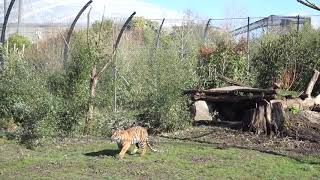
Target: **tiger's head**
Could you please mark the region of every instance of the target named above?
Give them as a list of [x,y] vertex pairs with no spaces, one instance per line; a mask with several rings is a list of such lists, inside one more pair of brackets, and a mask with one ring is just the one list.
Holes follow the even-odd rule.
[[116,130],[114,131],[113,132],[111,137],[111,141],[114,142],[120,142],[122,138],[122,136],[123,130]]

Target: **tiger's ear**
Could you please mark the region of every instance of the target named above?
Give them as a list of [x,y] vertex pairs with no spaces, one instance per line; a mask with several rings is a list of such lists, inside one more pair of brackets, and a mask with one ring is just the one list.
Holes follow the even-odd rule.
[[113,135],[117,130],[116,128],[112,128],[111,131]]
[[116,131],[123,130],[122,128],[112,128],[112,132],[111,130],[112,134],[116,132]]
[[123,127],[119,127],[115,130],[124,130]]

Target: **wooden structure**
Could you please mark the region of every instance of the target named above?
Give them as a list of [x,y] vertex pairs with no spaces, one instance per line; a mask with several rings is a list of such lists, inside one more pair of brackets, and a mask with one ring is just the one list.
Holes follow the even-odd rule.
[[[195,90],[188,90],[184,91],[184,94],[188,95],[193,102],[200,100],[204,100],[212,107],[213,111],[217,111],[221,118],[226,121],[242,121],[242,130],[249,130],[258,133],[264,132],[270,135],[273,132],[277,134],[283,131],[285,121],[289,121],[292,119],[287,118],[288,114],[284,112],[293,109],[297,109],[298,111],[309,110],[320,112],[320,94],[313,98],[311,94],[320,74],[318,70],[314,70],[314,73],[308,84],[305,91],[298,97],[282,97],[278,96],[276,91],[280,86],[280,84],[274,84],[272,88],[266,89],[253,88],[244,86],[231,86],[206,90],[197,89]],[[314,124],[313,119],[306,119],[304,124],[311,127],[312,123]],[[239,84],[229,80],[229,78],[223,77],[229,84]],[[297,125],[292,125],[291,129],[295,129]]]
[[242,130],[252,130],[258,133],[265,132],[270,134],[273,128],[276,133],[282,125],[283,117],[284,117],[281,103],[277,103],[273,108],[270,101],[276,99],[276,91],[273,89],[262,89],[240,86],[230,86],[226,87],[218,88],[206,90],[187,90],[183,93],[189,95],[192,101],[204,100],[213,107],[213,110],[217,111],[222,119],[226,121],[242,121]]

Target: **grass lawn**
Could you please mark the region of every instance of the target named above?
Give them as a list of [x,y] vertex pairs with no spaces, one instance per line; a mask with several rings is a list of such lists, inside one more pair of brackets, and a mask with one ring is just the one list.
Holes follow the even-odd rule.
[[157,148],[164,151],[160,153],[148,152],[143,158],[138,155],[126,155],[124,160],[118,160],[115,156],[118,152],[116,149],[116,144],[101,140],[81,140],[68,143],[59,143],[59,145],[47,145],[31,150],[26,149],[12,141],[0,139],[0,179],[151,179],[248,179],[320,179],[320,159],[313,157],[304,157],[300,160],[294,159],[287,157],[263,153],[251,150],[230,148],[224,149],[220,149],[210,145],[190,142],[164,142],[155,144]]

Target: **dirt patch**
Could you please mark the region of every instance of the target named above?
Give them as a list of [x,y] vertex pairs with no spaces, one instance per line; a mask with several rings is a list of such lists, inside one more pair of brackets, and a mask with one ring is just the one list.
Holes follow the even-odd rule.
[[200,164],[205,163],[209,163],[213,161],[216,161],[216,159],[209,157],[194,156],[191,158],[191,161],[194,163]]
[[178,131],[174,133],[165,133],[161,134],[161,137],[172,139],[184,140],[212,144],[221,149],[232,147],[244,149],[250,149],[272,154],[283,156],[291,156],[298,157],[299,155],[303,155],[320,156],[320,143],[313,142],[307,141],[296,140],[288,137],[282,138],[271,137],[263,135],[256,135],[252,133],[248,132],[242,132],[237,130],[233,130],[228,128],[217,127],[203,126],[198,127],[193,127],[182,131]]

